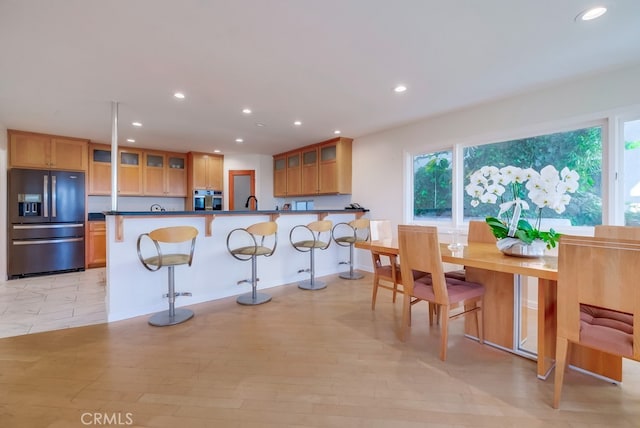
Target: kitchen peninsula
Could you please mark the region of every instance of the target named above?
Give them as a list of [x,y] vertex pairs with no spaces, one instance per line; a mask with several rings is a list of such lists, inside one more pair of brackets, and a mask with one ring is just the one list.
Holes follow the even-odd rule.
[[[191,292],[193,296],[181,296],[176,299],[176,308],[245,293],[250,290],[250,285],[245,283],[238,285],[237,282],[250,277],[251,265],[235,259],[228,253],[226,239],[231,230],[264,221],[276,221],[278,225],[278,241],[274,256],[258,260],[260,281],[257,288],[263,289],[308,279],[308,273],[298,273],[298,270],[309,268],[309,255],[295,250],[288,241],[292,227],[321,219],[330,220],[334,223],[347,222],[363,216],[367,210],[340,209],[334,210],[284,211],[168,211],[164,212],[116,211],[106,212],[107,253],[106,276],[106,309],[109,322],[167,310],[167,285],[166,268],[158,272],[150,272],[143,267],[138,258],[136,243],[139,235],[163,227],[188,225],[198,229],[192,266],[176,266],[176,292]],[[333,244],[316,257],[315,268],[316,277],[339,273],[339,261],[348,259],[347,249]]]

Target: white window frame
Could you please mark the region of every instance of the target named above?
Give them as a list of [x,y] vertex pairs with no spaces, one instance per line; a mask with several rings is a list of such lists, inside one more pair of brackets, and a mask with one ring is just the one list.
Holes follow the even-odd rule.
[[[611,224],[609,220],[621,214],[624,223],[624,209],[620,203],[614,207],[612,199],[609,195],[621,193],[615,181],[615,175],[608,172],[617,170],[623,154],[612,154],[612,148],[618,147],[618,153],[620,144],[609,144],[610,141],[620,142],[620,119],[616,116],[598,117],[573,119],[492,133],[477,137],[469,137],[462,140],[447,144],[435,145],[427,150],[412,152],[405,151],[404,191],[405,199],[403,217],[405,224],[414,224],[434,226],[460,230],[467,230],[468,222],[464,220],[463,206],[464,190],[463,152],[464,148],[532,137],[593,127],[602,127],[602,224]],[[452,217],[451,222],[426,220],[415,220],[413,216],[413,180],[414,176],[413,165],[414,156],[427,153],[433,153],[447,150],[453,150],[452,181],[453,192],[452,209]],[[558,228],[557,232],[581,235],[593,235],[594,228],[590,226],[571,226],[563,228]],[[622,214],[617,213],[622,209]]]

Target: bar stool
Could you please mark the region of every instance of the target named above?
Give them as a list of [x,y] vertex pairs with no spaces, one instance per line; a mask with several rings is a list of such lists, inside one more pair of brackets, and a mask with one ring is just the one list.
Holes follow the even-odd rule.
[[[300,269],[297,273],[310,272],[310,279],[303,281],[298,284],[299,288],[307,290],[317,290],[325,288],[326,284],[315,280],[314,255],[316,249],[324,250],[329,247],[331,240],[331,232],[333,224],[331,220],[323,220],[310,223],[306,225],[298,225],[293,227],[290,232],[289,238],[292,245],[297,251],[310,253],[310,269]],[[301,240],[294,240],[294,232],[299,229],[306,231],[305,234],[311,239]]]
[[361,241],[368,241],[370,233],[369,224],[369,219],[360,218],[352,221],[348,223],[344,222],[338,223],[332,228],[332,237],[336,244],[343,247],[349,247],[350,252],[349,261],[343,261],[338,264],[349,264],[349,271],[339,274],[339,277],[343,279],[354,280],[363,278],[365,276],[358,272],[354,272],[353,263],[354,243]]
[[[260,280],[257,277],[257,256],[263,256],[268,257],[274,254],[277,244],[277,223],[272,221],[253,224],[246,228],[237,228],[232,230],[227,237],[227,247],[230,254],[235,258],[242,261],[246,261],[251,260],[252,268],[251,279],[240,280],[237,284],[248,283],[252,284],[252,289],[251,293],[242,295],[237,298],[237,303],[244,305],[257,305],[268,302],[273,298],[269,295],[257,292],[257,282]],[[229,246],[233,235],[233,241],[243,240],[243,245],[233,249]]]
[[[192,310],[181,308],[175,309],[175,298],[179,296],[191,296],[191,292],[175,292],[175,278],[174,267],[180,265],[187,265],[191,267],[198,229],[190,226],[177,226],[156,229],[150,232],[139,235],[137,242],[137,252],[140,261],[147,270],[154,272],[159,270],[164,266],[168,267],[168,293],[163,297],[168,297],[169,310],[157,313],[150,317],[148,323],[154,326],[166,326],[178,324],[188,320],[195,315]],[[142,245],[143,238],[149,238],[155,246],[156,255],[149,257],[143,257]],[[163,250],[175,251],[184,250],[180,244],[191,240],[189,252],[170,252],[165,254]]]

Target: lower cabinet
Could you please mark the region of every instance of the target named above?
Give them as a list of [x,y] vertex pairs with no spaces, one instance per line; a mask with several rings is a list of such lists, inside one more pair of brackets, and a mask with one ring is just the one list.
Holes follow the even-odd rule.
[[86,263],[88,268],[106,267],[106,225],[105,221],[89,221],[88,224],[87,243],[86,241],[87,251]]

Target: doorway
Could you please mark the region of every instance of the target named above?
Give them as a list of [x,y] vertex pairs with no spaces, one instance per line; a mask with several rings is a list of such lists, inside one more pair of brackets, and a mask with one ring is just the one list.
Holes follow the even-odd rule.
[[229,170],[229,210],[244,210],[248,209],[253,210],[257,210],[257,200],[252,199],[248,207],[245,206],[247,200],[251,195],[255,195],[255,170]]

